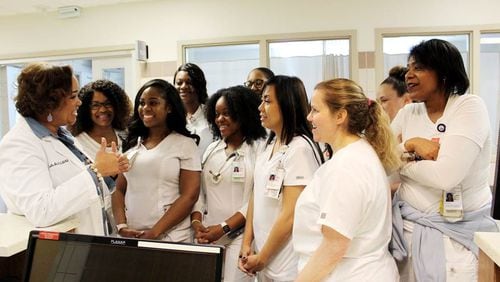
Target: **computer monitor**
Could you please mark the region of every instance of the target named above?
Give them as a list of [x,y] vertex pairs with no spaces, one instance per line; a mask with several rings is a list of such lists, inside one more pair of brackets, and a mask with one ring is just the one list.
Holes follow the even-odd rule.
[[224,247],[215,245],[200,245],[148,240],[83,235],[77,234],[40,231],[31,231],[28,243],[24,281],[93,281],[120,282],[135,281],[167,281],[172,282],[221,281]]

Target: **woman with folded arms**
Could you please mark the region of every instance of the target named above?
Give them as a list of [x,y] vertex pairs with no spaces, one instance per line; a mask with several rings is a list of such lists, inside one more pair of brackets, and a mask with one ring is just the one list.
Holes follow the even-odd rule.
[[[430,39],[415,46],[410,50],[406,80],[410,97],[415,102],[406,106],[399,112],[391,125],[395,134],[401,138],[401,147],[406,163],[399,172],[401,184],[395,198],[394,213],[394,226],[393,255],[399,261],[400,273],[403,281],[477,281],[478,249],[473,240],[474,232],[485,231],[497,231],[496,225],[490,215],[492,196],[488,181],[491,153],[491,141],[489,120],[486,106],[479,96],[465,93],[470,85],[461,55],[458,49],[449,42],[437,39]],[[452,194],[453,201],[446,201],[448,193]]]

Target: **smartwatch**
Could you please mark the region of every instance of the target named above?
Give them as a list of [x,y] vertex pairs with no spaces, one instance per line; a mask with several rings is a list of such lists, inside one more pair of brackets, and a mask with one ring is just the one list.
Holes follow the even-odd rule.
[[220,224],[223,230],[224,234],[226,234],[230,232],[231,230],[231,228],[227,224],[225,221]]

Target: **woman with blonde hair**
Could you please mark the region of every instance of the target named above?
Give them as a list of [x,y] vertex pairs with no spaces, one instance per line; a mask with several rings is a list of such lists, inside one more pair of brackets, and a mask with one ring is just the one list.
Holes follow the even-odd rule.
[[388,245],[391,238],[391,195],[386,174],[399,167],[399,158],[395,151],[396,143],[390,129],[388,117],[378,103],[366,97],[361,87],[351,80],[345,79],[334,79],[319,83],[315,88],[308,119],[312,124],[314,141],[328,143],[334,151],[332,158],[317,170],[308,186],[304,190],[296,203],[293,236],[294,249],[299,255],[299,275],[296,281],[398,281],[399,277],[395,263],[388,250]]

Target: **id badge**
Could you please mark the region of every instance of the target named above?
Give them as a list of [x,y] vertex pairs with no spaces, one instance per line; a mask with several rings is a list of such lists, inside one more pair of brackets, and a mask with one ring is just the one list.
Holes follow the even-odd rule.
[[269,174],[266,186],[265,192],[265,196],[271,198],[275,199],[279,199],[280,197],[282,185],[284,180],[285,172],[284,168],[277,168],[277,169],[273,171]]
[[245,178],[245,167],[243,162],[241,161],[234,161],[232,164],[232,181],[235,182],[244,182]]
[[441,209],[440,210],[441,215],[448,221],[453,222],[463,219],[463,209],[462,194],[461,187],[456,187],[449,191],[443,191],[440,204]]

